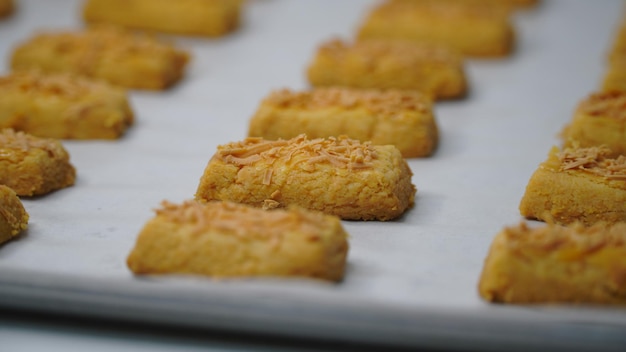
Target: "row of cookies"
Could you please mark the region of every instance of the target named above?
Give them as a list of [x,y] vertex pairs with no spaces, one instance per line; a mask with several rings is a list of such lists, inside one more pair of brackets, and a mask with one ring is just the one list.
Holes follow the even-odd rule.
[[[459,54],[445,45],[433,43],[418,43],[378,39],[348,44],[340,40],[333,40],[320,47],[307,70],[309,82],[314,89],[307,91],[278,90],[263,99],[250,121],[247,139],[219,146],[206,167],[195,195],[195,200],[179,204],[164,203],[155,216],[142,230],[128,259],[128,265],[134,273],[192,273],[213,276],[293,275],[310,276],[336,281],[343,277],[348,245],[344,231],[307,244],[291,244],[292,239],[263,233],[269,231],[249,224],[245,216],[277,218],[286,212],[313,211],[316,217],[326,213],[325,228],[339,220],[391,220],[400,216],[413,205],[416,190],[411,181],[412,172],[404,158],[431,156],[439,139],[432,109],[433,99],[456,97],[464,94],[466,86]],[[303,270],[301,261],[293,259],[295,249],[300,252],[298,257],[319,259]],[[450,7],[465,8],[462,2],[449,1]],[[268,227],[277,225],[259,218],[258,223]],[[228,210],[229,221],[223,225],[224,209]],[[320,276],[319,272],[327,272],[330,264],[332,275]],[[233,253],[233,258],[224,258],[224,251]],[[304,232],[301,228],[289,231]]]
[[[112,84],[133,88],[160,89],[168,87],[181,77],[186,54],[179,56],[181,65],[168,65],[168,58],[153,50],[155,46],[145,41],[153,38],[128,32],[116,27],[100,26],[81,31],[39,35],[18,48],[11,59],[13,68],[22,70],[2,78],[7,125],[41,135],[46,135],[57,138],[118,138],[133,119],[124,91],[107,83],[91,80],[87,77],[105,80]],[[223,233],[229,229],[245,235],[243,241],[252,243],[231,247],[233,236],[228,236],[223,246],[197,246],[213,237],[220,244],[219,234],[201,239],[200,243],[193,242],[199,224],[186,241],[181,237],[171,238],[181,240],[180,254],[187,248],[211,249],[212,253],[228,253],[220,263],[226,273],[263,274],[267,269],[269,274],[303,275],[335,280],[342,278],[347,250],[347,236],[337,217],[295,207],[270,213],[261,210],[227,202],[203,204],[193,201],[177,206],[165,203],[159,215],[183,220],[184,226],[194,226],[194,221],[206,226],[203,212],[211,215],[210,224]],[[11,130],[4,132],[14,138],[4,143],[6,154],[13,158],[23,150],[28,150],[29,154],[41,154],[40,138]],[[157,3],[149,1],[135,1],[123,4],[134,8],[133,17],[137,16],[144,29],[155,15],[150,9]],[[110,2],[87,1],[84,14],[92,19],[101,15],[94,9],[99,9],[108,16],[116,18],[111,12],[121,9],[118,4],[108,9]],[[367,158],[360,160],[362,149],[354,151],[357,155],[345,165],[351,168],[370,168],[372,160],[370,146],[363,146]],[[130,255],[128,265],[139,274],[150,255]],[[25,227],[25,217],[10,211],[11,224],[10,235]],[[344,162],[345,146],[339,145],[331,151],[333,160]],[[166,245],[168,252],[172,249],[171,241],[149,241],[148,247]],[[203,256],[182,257],[188,269],[196,267],[187,260],[193,257],[206,264]],[[144,67],[158,69],[155,75],[142,76]],[[18,175],[26,176],[25,167],[20,163],[15,168]],[[171,260],[160,258],[158,263],[174,265],[175,258]],[[298,159],[299,150],[291,150],[289,158]],[[53,168],[46,164],[37,170],[53,172]],[[18,181],[15,173],[7,176],[8,180]],[[10,145],[17,145],[18,150],[8,152]],[[207,5],[213,2],[204,0],[195,3]],[[133,257],[142,258],[141,262],[133,264]],[[171,8],[172,1],[159,7]],[[279,174],[269,179],[275,184]],[[255,243],[255,230],[260,232]],[[302,163],[310,168],[313,162]],[[263,260],[260,266],[250,265]],[[122,23],[135,27],[134,23]],[[29,70],[37,65],[37,71]],[[183,229],[176,234],[184,235]],[[403,160],[398,152],[397,159]],[[188,14],[193,14],[193,7]]]
[[[10,66],[13,72],[0,78],[0,148],[2,152],[0,159],[0,182],[3,186],[2,222],[1,242],[8,240],[27,227],[28,216],[18,196],[39,196],[74,184],[76,171],[69,161],[69,155],[57,139],[115,139],[120,137],[133,122],[134,118],[125,88],[161,90],[171,86],[182,78],[190,54],[152,36],[129,31],[110,24],[129,25],[116,22],[115,13],[121,13],[122,7],[116,5],[111,9],[112,2],[86,1],[84,5],[84,20],[90,23],[108,23],[81,31],[46,33],[38,34],[16,47],[10,58]],[[152,1],[125,2],[127,13],[139,19],[148,17],[140,27],[145,29],[210,36],[222,35],[236,28],[239,21],[240,4],[234,1],[198,1],[182,5],[170,2],[164,7]],[[2,1],[0,5],[0,13],[8,17],[15,9],[14,1]],[[186,11],[193,16],[199,16],[192,26],[188,20],[180,23],[180,18],[171,14]],[[195,32],[204,27],[206,32]],[[164,27],[158,27],[164,23],[170,23]],[[180,32],[174,29],[181,26]]]
[[[507,55],[512,51],[514,33],[510,20],[510,13],[516,2],[483,0],[471,1],[388,0],[370,10],[357,32],[357,40],[352,43],[337,38],[321,44],[305,73],[313,89],[308,91],[278,90],[266,97],[250,122],[249,136],[270,139],[295,137],[302,132],[313,138],[343,135],[377,144],[395,144],[406,158],[431,156],[439,141],[439,133],[433,111],[433,100],[463,97],[467,93],[468,85],[463,66],[463,56],[497,57]],[[535,0],[525,5],[535,5]]]
[[[486,301],[512,303],[553,303],[557,302],[607,304],[626,304],[626,174],[626,139],[624,133],[624,122],[626,118],[626,92],[615,90],[619,87],[618,71],[612,59],[602,84],[603,90],[592,94],[580,102],[571,121],[562,131],[562,148],[554,147],[550,150],[546,161],[542,162],[531,177],[519,206],[520,214],[526,218],[544,221],[547,225],[540,227],[531,227],[524,223],[518,226],[505,228],[494,239],[485,263],[479,284],[479,293]],[[619,44],[623,42],[623,26],[617,34],[611,56],[616,58]]]

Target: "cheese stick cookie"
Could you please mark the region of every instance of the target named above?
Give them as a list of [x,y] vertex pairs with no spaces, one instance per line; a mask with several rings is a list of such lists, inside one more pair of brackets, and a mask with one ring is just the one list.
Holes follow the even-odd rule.
[[20,132],[15,132],[10,129],[5,129],[0,132],[0,183],[8,186],[21,196],[32,196],[45,194],[61,188],[65,188],[74,184],[76,172],[74,167],[69,163],[69,154],[58,140],[39,138]]
[[429,94],[435,98],[451,98],[463,96],[466,92],[466,81],[461,58],[457,53],[445,46],[434,44],[417,44],[405,41],[364,41],[351,44],[337,39],[325,43],[320,47],[307,71],[309,82],[315,87],[341,86],[354,88],[416,90]]
[[38,72],[19,72],[0,77],[0,128],[11,128],[42,137],[65,139],[112,139],[119,138],[133,122],[133,114],[130,108],[125,90],[71,74],[42,74]]
[[552,224],[539,228],[531,229],[525,224],[503,229],[494,239],[484,265],[479,284],[479,293],[485,300],[493,302],[526,304],[531,303],[559,303],[626,304],[626,222],[613,225],[599,224],[587,228],[577,224],[565,227]]
[[606,156],[611,157],[617,157],[626,153],[626,91],[611,91],[607,92],[594,93],[580,103],[577,108],[571,123],[564,128],[562,135],[565,147],[572,147],[575,145],[581,147],[606,146],[612,151]]
[[262,137],[269,140],[295,137],[303,133],[310,138],[321,138],[333,136],[346,135],[350,138],[362,141],[370,141],[376,145],[395,145],[405,158],[430,156],[438,144],[438,130],[433,113],[432,98],[419,92],[397,91],[359,90],[337,88],[321,88],[306,92],[295,92],[286,89],[274,92],[264,99],[250,122],[249,137]]
[[154,218],[149,221],[140,232],[135,245],[127,260],[128,267],[136,274],[195,274],[213,277],[271,276],[288,277],[307,277],[339,282],[344,275],[348,246],[347,235],[337,217],[299,208],[279,209],[269,211],[230,202],[211,202],[203,204],[191,200],[179,205],[164,202]]
[[174,1],[168,0],[87,0],[83,9],[83,18],[90,23],[106,23],[141,29],[172,33],[176,34],[206,36],[211,37],[221,36],[237,28],[240,18],[241,0],[178,0]]
[[29,215],[26,211],[21,201],[18,197],[14,190],[4,185],[0,185],[0,245],[18,235],[23,231],[27,229],[28,225]]
[[171,86],[182,78],[184,69],[189,59],[188,54],[150,36],[134,33],[110,26],[95,26],[80,32],[60,32],[39,34],[18,46],[14,51],[11,58],[11,66],[13,70],[36,69],[49,73],[58,72],[70,72],[106,81],[113,84],[129,88],[160,90]]
[[555,146],[550,152],[547,160],[541,164],[531,177],[519,207],[521,215],[531,219],[535,219],[560,224],[567,224],[578,222],[589,225],[602,221],[612,223],[626,220],[626,156],[620,156],[615,159],[609,158],[610,150],[605,147],[575,148],[566,148],[560,152]]
[[512,51],[514,39],[514,31],[510,21],[510,7],[502,3],[480,4],[475,1],[407,0],[386,1],[373,10],[365,20],[358,33],[358,39],[401,39],[413,41],[417,43],[428,42],[446,44],[458,50],[465,56],[478,57],[499,57],[507,55]]
[[197,200],[228,200],[260,207],[271,208],[295,205],[352,220],[390,220],[398,217],[413,205],[416,190],[411,181],[412,171],[395,146],[375,146],[368,142],[364,143],[344,137],[308,140],[305,134],[292,139],[271,141],[260,138],[248,138],[243,141],[220,146],[206,167],[195,196]]

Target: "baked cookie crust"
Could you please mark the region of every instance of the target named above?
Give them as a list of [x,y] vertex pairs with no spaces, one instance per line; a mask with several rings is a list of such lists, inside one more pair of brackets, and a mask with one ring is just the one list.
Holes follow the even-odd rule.
[[479,284],[479,292],[482,298],[490,302],[523,304],[546,303],[607,304],[626,304],[626,222],[613,225],[599,224],[589,227],[576,224],[565,227],[553,224],[531,229],[527,224],[523,223],[518,226],[504,228],[494,239],[485,261]]
[[555,147],[550,152],[546,161],[541,164],[531,177],[527,186],[519,207],[521,215],[527,218],[562,224],[580,222],[586,225],[591,225],[597,222],[605,222],[612,223],[626,221],[626,156],[621,156],[615,159],[609,157],[611,151],[605,147],[575,148],[566,148],[562,151]]
[[360,41],[353,44],[337,39],[321,44],[307,70],[308,81],[315,87],[331,87],[336,86],[363,89],[381,89],[416,90],[431,95],[434,99],[457,98],[466,95],[467,85],[461,56],[452,49],[444,45],[423,43],[419,44],[403,41],[375,40]]
[[20,196],[33,196],[46,194],[53,191],[73,185],[75,181],[76,173],[75,169],[69,160],[69,154],[58,140],[39,138],[20,132],[16,132],[10,129],[0,130],[0,183],[11,188]]
[[124,87],[138,89],[162,90],[174,85],[183,77],[185,67],[189,59],[189,54],[168,43],[158,40],[153,36],[127,31],[117,26],[94,26],[82,31],[50,32],[38,34],[17,46],[11,57],[11,69],[16,70],[35,69],[47,73],[69,72],[101,80]]
[[148,221],[141,231],[127,261],[128,267],[136,274],[198,274],[216,278],[265,276],[314,278],[331,281],[340,281],[344,275],[348,246],[347,235],[337,217],[309,211],[296,207],[268,211],[244,205],[227,202],[200,203],[195,201],[188,201],[181,204],[164,202],[154,218]]
[[195,195],[196,200],[227,200],[267,208],[285,207],[291,205],[296,205],[307,209],[320,211],[349,220],[391,220],[400,216],[413,205],[416,189],[411,182],[412,172],[397,148],[393,146],[375,146],[368,142],[362,143],[343,136],[324,139],[308,139],[304,134],[289,140],[265,140],[261,138],[248,138],[243,141],[221,145],[206,167]]
[[262,101],[250,123],[248,135],[252,137],[261,137],[268,140],[292,138],[304,133],[310,138],[324,138],[334,136],[346,135],[350,138],[362,141],[370,141],[375,145],[395,145],[405,158],[422,157],[430,156],[437,146],[439,134],[433,110],[432,98],[418,92],[396,91],[359,90],[340,88],[321,88],[308,91],[298,92],[286,89],[273,92]]
[[0,78],[0,128],[12,128],[40,137],[64,139],[117,139],[133,124],[133,114],[128,100],[126,91],[102,82],[97,82],[71,74],[44,74],[32,71],[13,73]]

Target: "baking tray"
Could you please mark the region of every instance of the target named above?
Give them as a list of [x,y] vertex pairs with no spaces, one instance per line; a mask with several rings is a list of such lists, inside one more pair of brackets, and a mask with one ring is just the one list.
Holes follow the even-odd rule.
[[[194,54],[184,81],[166,92],[129,92],[138,122],[118,141],[63,141],[78,172],[77,185],[46,196],[23,200],[31,218],[28,232],[0,248],[0,306],[57,313],[306,338],[415,347],[506,349],[541,347],[557,350],[622,350],[626,344],[626,311],[622,308],[566,306],[504,306],[487,304],[477,295],[477,281],[491,240],[502,227],[519,223],[518,205],[530,175],[545,157],[579,101],[598,87],[605,67],[606,54],[622,12],[621,1],[546,0],[536,9],[515,14],[517,41],[515,54],[505,59],[468,60],[466,66],[471,92],[466,99],[436,103],[436,113],[442,141],[433,158],[409,160],[418,190],[416,206],[396,222],[343,222],[351,236],[346,279],[337,285],[305,280],[257,279],[216,280],[194,277],[133,277],[124,263],[139,231],[163,199],[178,202],[192,198],[201,174],[217,145],[245,138],[249,119],[264,96],[278,88],[308,89],[304,73],[319,43],[332,37],[351,38],[363,17],[375,2],[361,0],[325,1],[248,0],[241,30],[221,39],[169,37]],[[3,72],[8,72],[8,59],[13,46],[41,30],[81,28],[79,0],[20,0],[17,14],[0,22],[0,52],[4,60]]]

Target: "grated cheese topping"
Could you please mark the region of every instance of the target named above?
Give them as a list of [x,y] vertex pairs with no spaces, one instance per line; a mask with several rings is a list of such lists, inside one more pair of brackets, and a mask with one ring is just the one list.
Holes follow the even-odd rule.
[[264,103],[282,107],[287,107],[309,109],[321,109],[335,107],[339,107],[348,109],[353,108],[363,107],[375,113],[383,115],[394,115],[398,113],[406,111],[427,112],[432,109],[432,100],[430,96],[416,91],[405,91],[391,90],[387,91],[371,90],[357,90],[341,88],[322,88],[304,92],[296,92],[288,89],[284,89],[272,92],[269,97],[265,99]]
[[616,91],[608,91],[593,94],[579,104],[578,112],[595,117],[608,117],[620,120],[626,120],[626,92]]
[[355,55],[367,62],[371,62],[374,58],[389,57],[393,57],[394,60],[401,61],[409,65],[418,65],[426,62],[433,63],[442,63],[446,65],[460,66],[462,58],[458,52],[448,46],[432,43],[420,43],[408,42],[400,40],[380,40],[370,39],[357,42],[351,45],[339,39],[333,39],[320,46],[319,52],[323,54],[335,57],[342,57],[348,55]]
[[37,137],[21,132],[17,132],[12,129],[3,129],[0,133],[0,157],[4,156],[6,149],[24,151],[22,152],[27,152],[32,149],[39,149],[47,151],[52,155],[61,155],[65,153],[61,143],[54,139],[42,138]]
[[[344,136],[314,139],[310,140],[302,134],[289,140],[268,141],[258,137],[251,137],[241,141],[219,146],[216,156],[224,162],[241,166],[252,165],[260,161],[271,164],[280,159],[286,162],[293,160],[297,163],[303,162],[307,164],[328,163],[339,168],[356,169],[362,169],[371,168],[373,160],[377,158],[375,150],[370,142],[361,142]],[[267,171],[263,182],[268,185],[271,181],[272,171]]]
[[583,253],[590,253],[605,247],[622,247],[626,246],[626,223],[607,224],[605,223],[597,223],[591,226],[585,226],[579,222],[568,226],[562,226],[554,224],[548,224],[544,226],[534,228],[530,228],[527,223],[522,222],[517,226],[506,227],[504,230],[505,235],[509,240],[509,246],[513,248],[520,247],[531,247],[551,252],[557,251],[559,248],[568,247],[576,247]]
[[212,230],[229,233],[241,238],[255,238],[280,239],[287,232],[297,231],[303,235],[318,236],[321,230],[330,218],[322,213],[309,211],[301,208],[293,207],[286,209],[266,210],[226,201],[219,201],[204,203],[190,200],[180,204],[175,204],[168,201],[163,201],[160,208],[155,210],[157,216],[163,217],[175,223],[191,225],[194,233],[198,233]]
[[98,67],[93,64],[106,58],[113,60],[124,59],[128,57],[137,56],[152,58],[169,57],[174,56],[183,61],[187,61],[190,57],[187,53],[176,49],[171,45],[158,40],[153,36],[148,34],[128,31],[118,27],[107,25],[90,26],[87,30],[80,32],[70,32],[42,33],[32,38],[27,44],[36,47],[48,48],[52,47],[55,52],[62,55],[68,53],[77,57],[76,70],[83,73],[89,73]]
[[611,150],[605,146],[600,147],[578,148],[566,148],[557,155],[561,164],[560,171],[571,170],[580,170],[604,177],[610,180],[626,180],[626,157],[622,155],[615,159],[606,157],[611,154]]
[[84,78],[68,73],[44,74],[38,71],[24,71],[22,72],[16,72],[6,76],[0,77],[0,89],[7,91],[14,90],[24,94],[43,94],[62,97],[65,99],[78,99],[83,97],[88,94],[98,94],[95,92],[104,91],[108,92],[115,90],[124,91],[119,88],[115,88],[105,83]]

